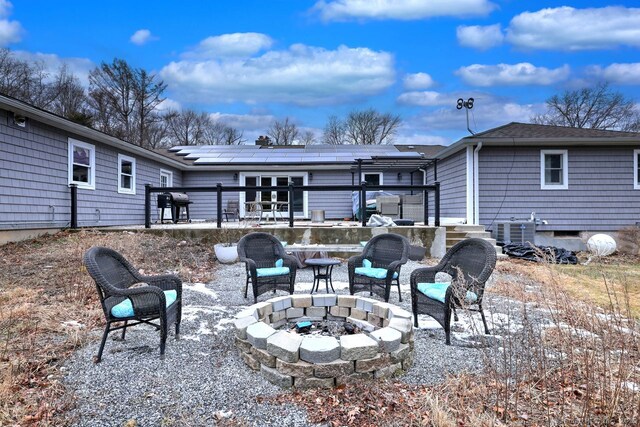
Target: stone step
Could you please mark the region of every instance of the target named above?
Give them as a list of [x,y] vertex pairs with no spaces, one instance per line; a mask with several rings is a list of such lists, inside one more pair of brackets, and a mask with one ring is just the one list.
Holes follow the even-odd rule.
[[471,238],[475,238],[490,239],[491,237],[491,233],[486,231],[474,231],[466,233],[466,237]]

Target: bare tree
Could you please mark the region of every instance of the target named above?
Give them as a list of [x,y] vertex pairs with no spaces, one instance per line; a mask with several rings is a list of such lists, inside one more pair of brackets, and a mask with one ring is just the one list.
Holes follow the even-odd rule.
[[243,132],[239,130],[229,126],[224,125],[223,135],[222,142],[223,145],[238,145],[242,144],[246,141],[243,136]]
[[172,145],[182,145],[186,146],[193,145],[203,145],[209,142],[206,137],[211,124],[209,116],[205,113],[197,113],[196,111],[188,109],[180,112],[171,111],[165,115],[165,122],[167,126],[167,137]]
[[134,72],[134,84],[133,89],[136,102],[135,128],[132,132],[135,136],[136,144],[143,146],[148,145],[147,142],[151,126],[156,123],[160,122],[162,118],[156,107],[166,99],[161,96],[167,86],[163,81],[158,81],[156,75],[147,73],[144,69],[136,69]]
[[596,86],[575,90],[568,90],[559,95],[555,95],[546,100],[547,109],[546,113],[535,116],[530,120],[534,123],[583,128],[608,129],[626,131],[640,131],[640,114],[635,103],[619,92],[612,91],[607,82],[600,82]]
[[272,123],[267,131],[267,135],[271,137],[274,145],[292,145],[294,141],[298,137],[299,131],[296,125],[286,117],[284,121],[276,120]]
[[330,115],[324,129],[322,140],[324,144],[339,145],[346,143],[346,134],[345,123],[336,116],[334,115]]
[[307,145],[311,145],[316,143],[316,136],[314,132],[310,130],[305,130],[300,136],[300,140],[302,144]]
[[387,144],[392,142],[392,138],[401,122],[400,116],[389,114],[391,113],[382,114],[373,109],[367,110],[350,112],[345,123],[345,132],[348,143],[355,144],[366,145]]
[[103,63],[89,74],[90,87],[89,92],[90,103],[95,117],[95,125],[101,130],[112,135],[139,145],[144,145],[147,132],[150,125],[160,120],[156,107],[163,101],[162,94],[166,88],[165,84],[157,79],[156,75],[148,74],[144,69],[134,69],[124,60],[115,58],[111,64]]
[[48,77],[42,62],[38,62],[32,63],[16,58],[9,49],[3,48],[0,51],[0,93],[16,98],[41,108],[46,108],[49,103],[47,95],[47,85],[46,81]]
[[47,96],[50,100],[48,108],[51,112],[86,125],[91,123],[91,116],[88,111],[87,100],[87,96],[84,88],[77,77],[73,73],[69,71],[68,66],[64,63],[53,77],[53,81],[49,84]]

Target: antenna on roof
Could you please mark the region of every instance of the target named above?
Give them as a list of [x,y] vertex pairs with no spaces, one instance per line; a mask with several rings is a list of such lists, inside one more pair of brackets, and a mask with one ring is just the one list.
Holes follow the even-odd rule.
[[474,98],[469,97],[467,101],[465,101],[461,98],[458,99],[456,108],[459,110],[463,108],[464,106],[466,113],[467,129],[472,135],[476,134],[470,129],[469,124],[469,110],[473,108],[474,102]]

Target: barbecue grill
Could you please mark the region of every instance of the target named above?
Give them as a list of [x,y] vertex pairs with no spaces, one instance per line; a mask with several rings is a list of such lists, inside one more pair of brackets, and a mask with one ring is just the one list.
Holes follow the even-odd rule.
[[186,220],[190,223],[189,205],[194,202],[189,201],[189,196],[185,193],[170,192],[168,193],[159,194],[157,200],[157,206],[161,211],[160,215],[161,223],[164,224],[164,209],[170,209],[172,222],[176,223],[179,221],[182,208],[185,208],[186,212]]

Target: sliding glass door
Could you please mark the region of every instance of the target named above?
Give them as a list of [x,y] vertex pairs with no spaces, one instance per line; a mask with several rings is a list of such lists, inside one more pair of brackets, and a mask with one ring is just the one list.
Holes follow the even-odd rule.
[[[287,216],[292,208],[296,218],[307,218],[307,194],[301,190],[294,191],[293,200],[289,200],[289,194],[287,190],[274,191],[257,189],[259,190],[250,190],[246,192],[246,196],[242,193],[240,194],[241,206],[241,210],[245,212],[247,205],[251,202],[261,202],[265,210],[277,209],[280,215]],[[261,187],[277,186],[286,187],[290,181],[295,185],[305,185],[307,181],[307,175],[305,171],[301,173],[292,173],[275,175],[266,173],[262,174],[246,173],[241,175],[241,185]]]

